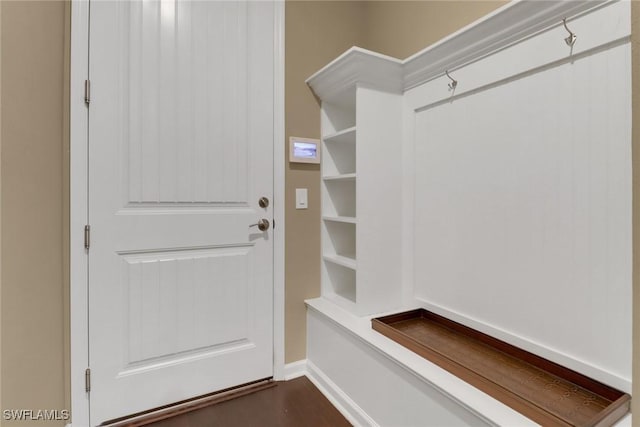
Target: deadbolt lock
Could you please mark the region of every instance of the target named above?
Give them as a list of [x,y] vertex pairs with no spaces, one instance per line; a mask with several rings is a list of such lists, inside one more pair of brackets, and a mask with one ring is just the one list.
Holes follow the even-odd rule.
[[269,229],[270,225],[270,224],[269,220],[262,218],[264,219],[260,219],[257,223],[253,224],[252,224],[248,227],[252,227],[257,226],[260,231],[265,231]]
[[259,206],[262,208],[267,208],[269,205],[269,199],[266,197],[260,197],[259,201]]

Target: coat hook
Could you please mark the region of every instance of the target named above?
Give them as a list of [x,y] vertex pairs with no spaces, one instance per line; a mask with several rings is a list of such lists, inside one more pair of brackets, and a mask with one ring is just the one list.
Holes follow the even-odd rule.
[[448,71],[449,70],[445,71],[446,76],[451,80],[451,83],[448,84],[449,89],[454,91],[457,86],[458,82],[449,75]]
[[576,34],[571,31],[567,26],[566,22],[566,18],[563,19],[563,24],[565,28],[569,34],[569,36],[564,39],[564,40],[568,46],[573,46],[577,38]]

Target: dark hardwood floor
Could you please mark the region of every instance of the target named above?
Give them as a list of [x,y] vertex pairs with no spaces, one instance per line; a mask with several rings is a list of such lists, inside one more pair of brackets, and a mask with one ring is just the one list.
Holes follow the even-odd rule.
[[301,427],[333,427],[350,426],[349,422],[344,418],[305,376],[285,382],[276,382],[276,386],[262,390],[167,419],[147,425],[153,427],[207,427],[211,426],[238,427]]

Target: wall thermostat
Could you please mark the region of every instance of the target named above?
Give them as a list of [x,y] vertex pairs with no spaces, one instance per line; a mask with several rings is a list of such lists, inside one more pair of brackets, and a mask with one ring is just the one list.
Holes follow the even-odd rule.
[[314,139],[295,137],[289,137],[289,161],[293,163],[306,163],[319,164],[320,162],[321,153],[320,140]]

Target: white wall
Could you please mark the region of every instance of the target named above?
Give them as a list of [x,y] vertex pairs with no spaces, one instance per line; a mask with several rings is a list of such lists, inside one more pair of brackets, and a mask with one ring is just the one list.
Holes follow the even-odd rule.
[[519,345],[630,392],[631,366],[631,192],[630,47],[627,30],[628,4],[613,5],[599,15],[582,17],[572,24],[581,29],[572,58],[568,47],[554,44],[565,36],[559,31],[550,31],[453,73],[460,82],[457,95],[450,99],[434,96],[446,84],[439,79],[408,92],[413,137],[409,142],[415,199],[409,204],[413,217],[413,272],[414,296],[428,306]]

